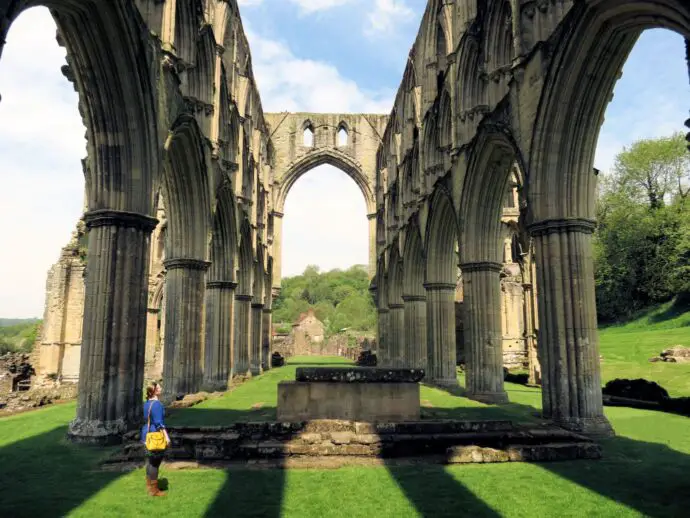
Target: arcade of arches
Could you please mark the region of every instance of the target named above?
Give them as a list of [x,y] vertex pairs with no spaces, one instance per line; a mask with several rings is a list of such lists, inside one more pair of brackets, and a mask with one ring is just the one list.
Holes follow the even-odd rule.
[[[467,396],[485,402],[504,403],[503,362],[511,356],[527,358],[535,376],[541,376],[544,415],[564,427],[595,435],[612,433],[602,409],[591,245],[596,179],[592,164],[599,128],[618,73],[641,30],[666,27],[690,39],[690,7],[686,0],[429,0],[390,115],[264,114],[236,0],[50,0],[61,42],[68,50],[68,74],[79,93],[89,152],[85,165],[87,209],[80,232],[50,274],[42,355],[50,370],[79,381],[79,405],[69,433],[76,440],[105,441],[137,424],[146,367],[161,372],[168,398],[205,389],[224,389],[232,376],[258,373],[268,367],[272,300],[280,283],[281,209],[290,186],[308,169],[327,162],[344,170],[360,186],[369,212],[372,288],[379,312],[379,357],[382,365],[424,367],[430,383],[455,386],[457,356],[465,359]],[[38,1],[0,0],[0,51],[13,20]],[[78,253],[88,241],[84,259]]]

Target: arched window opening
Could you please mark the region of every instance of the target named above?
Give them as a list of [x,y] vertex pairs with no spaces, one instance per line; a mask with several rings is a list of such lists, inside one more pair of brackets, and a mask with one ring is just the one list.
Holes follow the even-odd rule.
[[308,124],[305,128],[303,134],[303,145],[306,147],[314,147],[314,132],[312,124]]
[[348,145],[348,132],[345,126],[341,125],[338,132],[338,145],[339,147],[343,147]]

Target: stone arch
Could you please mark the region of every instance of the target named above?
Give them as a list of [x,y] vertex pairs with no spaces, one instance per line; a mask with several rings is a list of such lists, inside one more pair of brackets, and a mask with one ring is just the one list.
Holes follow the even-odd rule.
[[487,44],[486,49],[487,55],[485,60],[490,74],[504,67],[508,67],[512,64],[513,48],[513,32],[512,17],[513,15],[510,0],[494,0],[489,3],[489,10],[486,17],[486,22],[485,31]]
[[[489,261],[499,264],[503,262],[500,240],[501,217],[506,189],[510,180],[513,166],[519,159],[517,149],[509,137],[504,134],[483,130],[474,144],[470,152],[467,175],[464,182],[460,205],[460,248],[462,263]],[[482,199],[482,203],[475,202]]]
[[241,125],[239,114],[236,106],[233,103],[230,107],[228,126],[228,151],[229,149],[228,160],[235,166],[239,166],[238,162],[238,158],[240,155],[240,147],[239,137]]
[[482,110],[486,110],[485,87],[483,76],[484,67],[481,58],[479,43],[475,36],[470,33],[466,33],[461,42],[457,70],[456,84],[459,85],[456,95],[457,109],[457,114],[459,121],[471,127],[466,130],[466,134],[459,135],[459,143],[466,142],[471,138],[474,130],[477,126],[480,117],[483,113]]
[[187,69],[187,80],[185,96],[199,106],[196,108],[208,116],[213,109],[214,93],[216,86],[214,83],[216,60],[216,44],[212,29],[210,25],[204,25],[195,40],[195,52],[194,67]]
[[[14,2],[7,12],[0,5],[0,58],[7,34],[13,21],[27,8],[49,3],[62,42],[66,48],[87,134],[88,165],[85,169],[88,206],[90,211],[106,209],[131,211],[142,214],[151,214],[153,210],[153,185],[157,175],[159,155],[158,125],[156,115],[156,89],[150,74],[153,57],[148,45],[148,31],[142,24],[136,8],[131,4],[102,6],[100,2],[94,0],[81,2],[68,1],[48,2]],[[101,30],[106,25],[109,31]]]
[[364,196],[368,215],[377,211],[371,182],[363,172],[360,164],[351,157],[343,152],[336,149],[323,148],[310,153],[291,165],[279,184],[275,199],[276,211],[283,213],[286,199],[289,191],[298,179],[312,169],[325,164],[339,168],[354,180]]
[[205,140],[194,118],[188,115],[181,115],[173,125],[166,146],[163,180],[168,221],[169,221],[166,257],[170,259],[185,258],[189,259],[206,260],[208,240],[210,235],[211,204],[209,197],[208,172],[207,157]]
[[264,286],[265,279],[264,260],[264,253],[262,244],[257,244],[257,250],[256,259],[254,262],[254,272],[252,280],[252,284],[253,304],[263,304],[265,295]]
[[649,28],[668,28],[690,39],[690,7],[681,0],[664,0],[629,2],[603,0],[598,2],[574,5],[570,17],[569,29],[557,46],[543,86],[536,123],[533,132],[527,185],[530,219],[535,222],[567,218],[594,219],[595,177],[592,171],[595,150],[604,113],[621,69],[640,32]]
[[438,136],[439,140],[439,148],[444,151],[449,151],[453,146],[453,126],[452,105],[451,96],[446,89],[441,95],[439,107],[439,117],[438,121],[439,125],[439,132]]
[[423,157],[424,171],[430,173],[443,164],[443,155],[440,149],[440,141],[438,116],[432,109],[427,115],[424,125],[424,134],[423,145],[424,153]]
[[210,255],[211,263],[209,270],[209,281],[235,281],[236,268],[238,253],[237,203],[230,183],[226,181],[220,187],[217,194],[217,201],[213,217],[213,223]]
[[425,261],[420,230],[416,218],[411,220],[405,233],[405,241],[403,251],[403,261],[404,269],[403,292],[403,296],[425,296],[424,284],[425,276]]
[[397,239],[393,244],[389,252],[388,271],[388,279],[389,283],[388,296],[388,306],[402,304],[403,288],[403,262],[400,254]]
[[48,4],[58,28],[59,38],[67,49],[68,61],[80,102],[80,110],[86,130],[88,159],[85,167],[88,208],[84,218],[90,233],[82,334],[79,398],[75,420],[70,424],[69,435],[89,442],[97,436],[107,440],[127,430],[141,415],[141,388],[144,379],[145,335],[147,298],[145,293],[147,262],[141,252],[149,243],[149,236],[156,223],[150,216],[153,212],[154,186],[159,171],[160,145],[155,78],[150,72],[155,62],[148,31],[133,2],[85,1],[20,2],[0,2],[0,56],[11,24],[28,7]]
[[219,102],[218,127],[215,129],[217,137],[218,155],[224,160],[229,160],[230,154],[230,146],[235,144],[231,139],[231,128],[230,124],[231,112],[231,101],[227,84],[227,76],[225,66],[221,62]]
[[183,62],[184,66],[190,66],[196,64],[197,53],[196,50],[197,37],[202,26],[203,20],[203,0],[167,0],[175,3],[175,26],[174,47],[178,58]]
[[252,295],[253,279],[254,268],[253,267],[253,248],[251,227],[248,220],[244,219],[241,226],[237,276],[238,286],[237,293],[241,295]]
[[457,272],[457,263],[455,249],[458,242],[458,230],[457,219],[451,196],[443,187],[439,186],[434,192],[429,203],[430,213],[427,223],[425,250],[426,264],[425,283],[445,283],[452,284],[454,289]]

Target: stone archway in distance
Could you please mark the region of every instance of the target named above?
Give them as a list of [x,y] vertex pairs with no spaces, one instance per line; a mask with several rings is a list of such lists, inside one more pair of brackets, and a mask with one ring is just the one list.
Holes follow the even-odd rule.
[[271,158],[273,185],[273,209],[271,213],[273,253],[273,288],[276,292],[280,289],[282,274],[282,223],[285,201],[291,188],[300,177],[319,165],[331,165],[341,170],[353,179],[364,196],[369,224],[369,276],[374,277],[376,269],[376,207],[375,192],[376,156],[384,129],[388,122],[388,116],[373,114],[338,114],[292,113],[265,114],[273,145]]

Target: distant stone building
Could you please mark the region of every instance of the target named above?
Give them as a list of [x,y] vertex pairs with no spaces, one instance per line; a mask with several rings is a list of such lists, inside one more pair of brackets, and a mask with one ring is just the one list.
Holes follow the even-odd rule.
[[313,354],[313,345],[323,343],[325,336],[325,326],[316,316],[313,309],[311,308],[306,312],[301,314],[297,320],[293,325],[294,346],[296,355],[307,354]]

